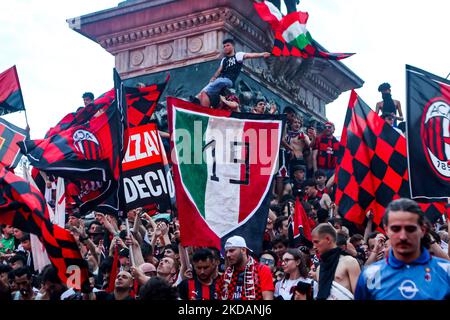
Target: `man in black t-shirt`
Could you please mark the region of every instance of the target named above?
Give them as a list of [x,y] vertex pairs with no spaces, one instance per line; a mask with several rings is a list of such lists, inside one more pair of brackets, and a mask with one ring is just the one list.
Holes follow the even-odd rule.
[[225,39],[223,42],[223,49],[225,57],[221,61],[219,68],[211,79],[209,84],[205,87],[202,90],[197,96],[202,106],[210,107],[210,100],[213,96],[217,96],[225,88],[229,88],[233,87],[235,82],[239,75],[242,68],[243,62],[244,59],[263,58],[261,57],[267,58],[271,55],[269,52],[257,53],[253,53],[235,52],[235,44],[233,39]]

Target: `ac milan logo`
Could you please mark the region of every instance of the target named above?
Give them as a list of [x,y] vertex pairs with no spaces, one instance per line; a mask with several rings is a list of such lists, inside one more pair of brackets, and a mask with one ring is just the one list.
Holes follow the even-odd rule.
[[96,137],[91,133],[85,130],[77,130],[73,135],[74,145],[77,150],[85,155],[87,158],[94,159],[98,158],[99,143]]
[[440,178],[450,181],[450,105],[442,96],[431,100],[426,107],[422,118],[421,133],[422,141],[425,155],[430,165]]

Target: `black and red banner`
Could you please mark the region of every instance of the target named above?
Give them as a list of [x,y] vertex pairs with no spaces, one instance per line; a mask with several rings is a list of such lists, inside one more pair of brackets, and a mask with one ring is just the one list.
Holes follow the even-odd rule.
[[407,125],[409,170],[411,194],[412,198],[443,199],[450,197],[450,81],[437,76],[420,69],[406,65],[407,79]]
[[16,67],[14,66],[0,74],[0,116],[11,113],[25,110],[25,106],[23,100],[22,94],[18,77]]
[[[23,153],[27,156],[32,165],[36,168],[45,172],[50,175],[59,176],[74,182],[78,186],[80,212],[85,213],[105,201],[117,188],[121,170],[121,164],[128,137],[126,132],[127,122],[124,110],[124,103],[123,86],[118,78],[115,94],[118,98],[112,101],[110,97],[106,97],[98,103],[94,103],[95,109],[83,109],[67,116],[42,140],[29,140],[19,144]],[[90,110],[88,114],[80,115]]]
[[129,129],[129,139],[128,148],[122,163],[123,175],[122,177],[124,190],[126,210],[130,210],[135,208],[148,206],[152,204],[157,204],[159,212],[164,212],[171,208],[171,200],[174,196],[174,186],[170,170],[168,170],[167,160],[163,146],[155,122],[149,124]]
[[70,232],[52,223],[49,219],[48,209],[45,200],[39,190],[32,186],[26,181],[3,168],[0,168],[0,224],[4,224],[11,225],[23,231],[35,234],[43,244],[53,265],[56,267],[59,277],[63,283],[78,289],[88,280],[88,265],[81,255],[77,243]]
[[336,170],[336,203],[339,207],[340,212],[344,215],[346,219],[358,224],[363,224],[366,212],[371,208],[374,213],[374,223],[380,225],[385,209],[390,202],[401,197],[409,197],[407,164],[406,159],[406,142],[405,138],[373,111],[356,93],[352,91],[340,143],[343,149],[343,153]]
[[10,168],[15,168],[19,162],[21,158],[20,149],[16,142],[24,141],[28,136],[27,131],[16,126],[1,118],[0,119],[0,166],[4,166]]
[[131,128],[143,125],[148,124],[160,98],[170,78],[168,74],[164,83],[154,84],[144,87],[140,88],[134,87],[125,87],[126,96],[128,111],[128,119],[129,127]]

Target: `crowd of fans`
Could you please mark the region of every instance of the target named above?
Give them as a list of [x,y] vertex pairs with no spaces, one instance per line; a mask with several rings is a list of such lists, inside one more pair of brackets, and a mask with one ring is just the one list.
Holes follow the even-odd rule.
[[[66,227],[72,233],[89,268],[89,287],[78,292],[62,283],[54,266],[50,264],[42,268],[35,267],[30,235],[9,225],[0,225],[0,300],[134,300],[262,300],[280,299],[284,300],[401,298],[401,296],[389,296],[388,291],[407,287],[405,283],[377,287],[377,270],[384,270],[390,266],[406,264],[413,270],[415,265],[426,265],[425,282],[429,278],[444,286],[440,293],[419,296],[425,298],[443,298],[448,294],[450,286],[450,271],[448,241],[448,224],[442,216],[433,226],[423,218],[423,213],[413,201],[404,199],[391,203],[387,210],[384,233],[373,222],[373,214],[370,210],[363,225],[357,225],[344,219],[334,201],[334,177],[340,144],[334,135],[335,125],[328,121],[322,129],[311,123],[305,123],[295,106],[285,106],[283,110],[287,120],[281,148],[279,170],[272,186],[270,208],[262,244],[262,253],[256,254],[247,247],[245,237],[234,236],[227,240],[223,249],[182,247],[180,243],[180,231],[176,210],[162,213],[140,208],[129,211],[124,218],[95,212],[82,217],[75,207],[68,211]],[[228,110],[242,112],[239,100],[232,86],[241,69],[235,66],[234,42],[228,40],[223,42],[229,53],[209,85],[199,94],[200,103]],[[307,213],[312,239],[303,238],[299,244],[294,241],[291,228],[297,197]],[[259,114],[274,114],[280,112],[275,104],[262,97],[255,99],[251,112]],[[225,62],[230,64],[234,81],[216,80],[226,76]],[[418,290],[415,283],[403,297],[415,297],[410,293],[422,290],[428,292],[424,284]],[[240,62],[246,58],[266,57],[266,53],[241,54]],[[447,274],[443,276],[430,261],[438,263]],[[83,96],[86,104],[93,100],[93,94]],[[47,200],[54,204],[54,197],[50,195]],[[217,96],[207,94],[212,90]],[[401,274],[394,279],[402,280]]]

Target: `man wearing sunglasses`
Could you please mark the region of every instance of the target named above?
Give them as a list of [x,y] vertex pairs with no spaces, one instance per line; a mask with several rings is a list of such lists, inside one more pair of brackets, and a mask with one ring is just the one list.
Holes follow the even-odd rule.
[[426,232],[425,219],[424,213],[415,201],[408,199],[399,199],[390,203],[383,218],[386,233],[390,240],[391,248],[386,258],[366,267],[359,277],[354,298],[361,300],[441,300],[450,298],[450,262],[430,255],[429,251],[422,246],[421,241]]

